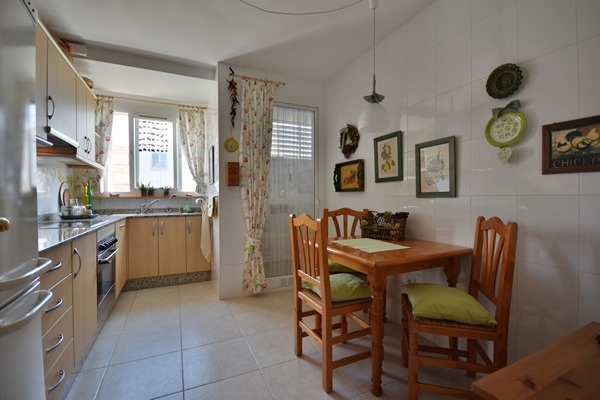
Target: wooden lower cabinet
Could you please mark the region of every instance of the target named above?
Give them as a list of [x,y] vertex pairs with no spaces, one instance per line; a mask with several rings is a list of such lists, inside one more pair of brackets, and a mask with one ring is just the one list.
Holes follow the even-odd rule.
[[127,220],[128,240],[128,278],[131,279],[158,276],[158,259],[157,255],[158,249],[157,218],[140,217],[138,218],[131,218]]
[[166,217],[158,218],[158,230],[159,234],[158,247],[158,271],[159,275],[166,275],[186,272],[186,242],[185,217],[181,216],[175,217]]
[[62,354],[59,356],[57,361],[46,374],[45,379],[47,387],[47,395],[46,400],[53,400],[58,399],[65,384],[74,370],[74,360],[71,356],[73,353],[73,340],[71,340],[66,346]]
[[115,296],[118,298],[124,285],[125,285],[127,279],[128,261],[128,250],[127,243],[128,245],[127,228],[127,219],[122,220],[117,222],[115,228],[116,230],[115,235],[118,241],[118,245],[119,251],[116,256],[115,287]]
[[95,335],[97,328],[97,264],[96,253],[97,237],[95,232],[73,240],[72,245],[73,293],[73,322],[74,350],[75,360],[80,360],[88,345]]
[[210,263],[203,255],[200,244],[201,243],[202,221],[202,216],[185,216],[186,230],[186,271],[191,272],[206,271],[210,270]]

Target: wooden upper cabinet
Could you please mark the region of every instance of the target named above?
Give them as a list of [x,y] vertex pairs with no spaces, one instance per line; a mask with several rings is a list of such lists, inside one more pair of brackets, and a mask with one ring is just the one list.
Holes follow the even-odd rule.
[[76,114],[77,118],[77,141],[79,142],[79,146],[77,150],[77,154],[85,158],[95,162],[95,98],[93,94],[82,80],[77,77],[76,86],[77,87],[76,94],[77,110]]
[[76,83],[78,79],[75,72],[59,49],[54,44],[50,39],[48,39],[47,54],[47,73],[46,122],[47,126],[64,134],[77,141],[76,134]]

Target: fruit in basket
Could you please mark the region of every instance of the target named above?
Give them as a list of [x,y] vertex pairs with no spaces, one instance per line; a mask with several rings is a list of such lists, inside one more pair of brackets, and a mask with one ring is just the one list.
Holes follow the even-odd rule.
[[360,223],[362,227],[364,227],[368,226],[369,222],[365,219],[361,219]]

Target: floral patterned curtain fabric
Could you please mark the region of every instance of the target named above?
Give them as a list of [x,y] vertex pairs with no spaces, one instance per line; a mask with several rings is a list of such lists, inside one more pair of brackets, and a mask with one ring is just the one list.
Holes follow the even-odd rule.
[[[96,102],[95,119],[95,130],[96,134],[95,141],[95,161],[105,167],[106,167],[108,156],[110,152],[113,120],[114,104],[113,98],[107,97],[98,97]],[[99,171],[99,179],[101,179],[105,171]],[[101,190],[104,185],[97,184],[96,188]]]
[[240,189],[243,211],[246,227],[246,242],[244,250],[245,256],[242,283],[243,290],[253,293],[259,293],[267,288],[262,255],[262,246],[261,242],[268,210],[270,161],[271,155],[272,125],[274,90],[274,83],[246,79],[242,79],[242,107],[239,161],[240,165]]
[[204,110],[194,107],[189,107],[181,106],[179,109],[179,130],[182,152],[187,162],[187,164],[196,183],[196,193],[206,193],[206,188],[204,165],[206,140],[205,119],[205,114]]

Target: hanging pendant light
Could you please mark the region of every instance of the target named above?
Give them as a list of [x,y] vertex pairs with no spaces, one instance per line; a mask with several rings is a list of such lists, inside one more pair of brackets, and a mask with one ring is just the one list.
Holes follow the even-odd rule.
[[381,104],[384,98],[384,96],[376,92],[375,54],[375,11],[378,6],[379,0],[369,0],[370,7],[373,11],[373,90],[372,94],[362,97],[368,104],[363,110],[359,118],[358,127],[359,131],[369,133],[379,132],[387,128],[389,124],[389,116],[387,111]]

